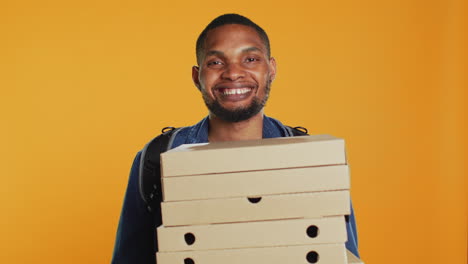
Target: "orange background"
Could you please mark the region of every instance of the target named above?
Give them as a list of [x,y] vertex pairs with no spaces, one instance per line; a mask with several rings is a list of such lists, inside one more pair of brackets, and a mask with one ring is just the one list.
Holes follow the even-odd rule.
[[0,110],[1,119],[0,152],[1,172],[0,263],[109,263],[112,252],[116,229],[131,162],[135,154],[165,126],[193,125],[207,113],[201,98],[191,81],[191,67],[195,62],[194,48],[196,37],[210,20],[222,13],[237,12],[248,16],[265,28],[271,38],[272,52],[278,63],[278,74],[265,112],[286,124],[306,126],[313,134],[329,133],[346,139],[349,159],[352,169],[352,193],[358,224],[360,251],[366,263],[467,263],[467,130],[467,2],[462,0],[348,1],[261,1],[243,0],[231,2],[207,1],[57,1],[23,1],[3,0],[0,4]]

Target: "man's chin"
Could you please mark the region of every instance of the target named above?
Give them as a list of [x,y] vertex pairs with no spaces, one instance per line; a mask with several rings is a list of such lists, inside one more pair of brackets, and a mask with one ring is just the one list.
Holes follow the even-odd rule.
[[239,122],[247,120],[258,114],[262,110],[263,106],[254,100],[248,107],[239,107],[230,109],[222,106],[216,101],[210,104],[206,104],[211,113],[217,117],[227,122]]

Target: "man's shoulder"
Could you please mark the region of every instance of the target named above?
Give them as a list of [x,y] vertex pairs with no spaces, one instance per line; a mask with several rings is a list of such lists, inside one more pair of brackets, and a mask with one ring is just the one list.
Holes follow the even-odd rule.
[[280,132],[282,137],[300,136],[307,135],[308,132],[307,129],[301,126],[293,126],[285,125],[280,121],[279,120],[265,115],[264,118],[264,137],[277,137],[278,135],[274,136],[274,131],[278,131]]
[[182,144],[198,143],[202,142],[207,141],[208,127],[207,121],[207,117],[202,119],[202,120],[195,124],[190,126],[183,126],[179,127],[169,126],[162,129],[160,134],[158,134],[151,140],[146,144],[149,144],[154,141],[158,142],[162,139],[168,139],[167,145],[167,149],[171,149],[178,146]]

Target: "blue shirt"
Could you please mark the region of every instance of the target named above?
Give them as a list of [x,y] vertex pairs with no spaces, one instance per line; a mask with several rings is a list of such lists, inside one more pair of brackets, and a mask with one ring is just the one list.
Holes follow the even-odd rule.
[[[134,264],[145,263],[152,264],[156,263],[157,241],[156,227],[160,225],[160,219],[155,219],[154,215],[146,209],[146,205],[140,196],[138,182],[141,151],[136,154],[131,170],[117,232],[112,261],[112,263],[118,264],[123,263],[130,263]],[[168,149],[174,148],[183,144],[204,143],[208,142],[208,133],[209,123],[208,116],[194,126],[186,127],[180,129],[176,131],[169,142]],[[293,135],[291,129],[275,119],[264,116],[263,123],[263,138],[288,137]],[[348,236],[346,244],[347,249],[359,257],[357,244],[357,234],[354,214],[352,204],[351,206],[351,213],[346,219],[346,225]]]

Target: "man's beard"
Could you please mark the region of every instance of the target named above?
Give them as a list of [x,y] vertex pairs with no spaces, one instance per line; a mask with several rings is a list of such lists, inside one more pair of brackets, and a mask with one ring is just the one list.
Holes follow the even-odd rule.
[[223,107],[217,100],[213,100],[207,96],[205,92],[202,92],[203,99],[207,107],[211,113],[223,120],[227,122],[238,122],[243,121],[249,119],[259,113],[265,106],[269,96],[270,90],[270,83],[267,83],[265,87],[265,96],[261,99],[256,96],[253,99],[250,105],[246,107],[230,110]]

